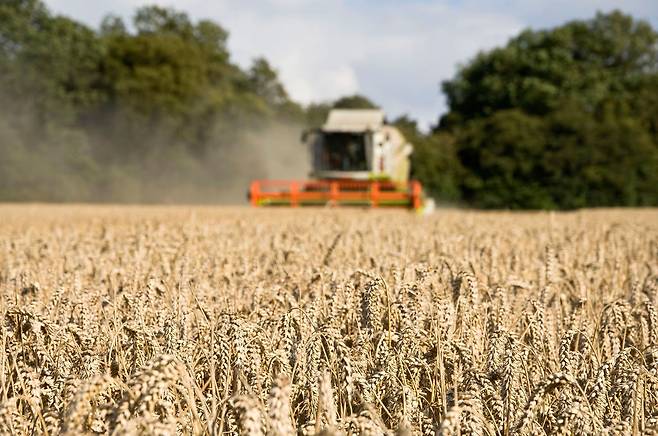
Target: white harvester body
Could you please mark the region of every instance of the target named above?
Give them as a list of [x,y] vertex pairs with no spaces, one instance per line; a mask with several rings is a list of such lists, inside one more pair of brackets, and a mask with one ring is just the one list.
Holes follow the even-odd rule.
[[312,171],[311,176],[317,179],[380,180],[385,180],[403,184],[409,180],[410,158],[413,148],[405,139],[398,129],[385,123],[384,113],[380,110],[362,109],[335,109],[330,112],[326,123],[320,128],[306,134],[306,142],[310,149],[312,160]]

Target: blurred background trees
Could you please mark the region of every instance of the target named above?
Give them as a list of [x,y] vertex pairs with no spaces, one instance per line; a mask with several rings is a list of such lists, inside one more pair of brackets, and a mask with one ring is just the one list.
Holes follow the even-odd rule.
[[[303,107],[291,99],[268,59],[256,59],[244,70],[232,61],[227,47],[228,31],[210,20],[193,21],[184,13],[160,7],[145,7],[136,11],[130,26],[117,16],[108,16],[96,31],[68,18],[52,15],[40,0],[6,0],[0,3],[0,152],[0,201],[222,201],[222,192],[243,187],[226,185],[239,170],[244,176],[267,177],[272,170],[267,164],[268,149],[275,146],[262,138],[273,138],[286,145],[288,160],[306,161],[298,135],[303,128],[322,125],[330,108],[372,108],[378,106],[365,96],[355,95]],[[408,115],[392,120],[415,146],[412,169],[430,194],[445,202],[491,208],[568,208],[621,205],[629,206],[658,205],[658,33],[648,24],[616,11],[548,30],[526,30],[503,47],[479,54],[463,66],[453,78],[442,84],[449,108],[430,132],[424,132]]]
[[[214,198],[221,200],[226,180],[243,166],[258,174],[259,167],[246,156],[243,164],[236,156],[243,151],[254,159],[254,134],[282,121],[304,127],[305,115],[303,108],[290,99],[274,70],[265,59],[256,59],[248,70],[243,70],[231,61],[226,45],[228,34],[219,24],[205,20],[193,23],[186,14],[156,6],[137,9],[130,27],[118,17],[108,15],[97,32],[67,18],[53,16],[39,0],[13,0],[0,4],[0,98],[4,103],[0,109],[0,200],[153,201],[203,201]],[[297,146],[299,133],[290,138]]]
[[637,206],[658,204],[658,105],[658,34],[645,22],[635,20],[617,11],[586,21],[574,21],[552,30],[540,31],[525,30],[504,47],[480,54],[462,68],[454,78],[442,84],[450,110],[442,118],[434,131],[451,135],[455,139],[457,156],[463,170],[456,182],[465,203],[483,207],[540,208],[572,208],[590,206]]

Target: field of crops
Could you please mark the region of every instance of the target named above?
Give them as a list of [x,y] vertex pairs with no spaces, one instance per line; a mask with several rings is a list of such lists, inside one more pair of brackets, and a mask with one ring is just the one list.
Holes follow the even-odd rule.
[[534,434],[658,434],[658,210],[607,210],[566,213],[527,213],[443,211],[424,217],[401,211],[330,210],[256,210],[233,208],[42,206],[0,206],[0,297],[3,323],[0,380],[0,432],[18,434],[291,434],[440,434],[509,435]]

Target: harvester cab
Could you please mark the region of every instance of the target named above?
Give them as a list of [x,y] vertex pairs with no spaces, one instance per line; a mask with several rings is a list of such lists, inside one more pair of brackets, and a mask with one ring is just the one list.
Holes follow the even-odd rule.
[[296,206],[307,205],[362,205],[374,207],[406,207],[418,209],[422,206],[422,188],[419,182],[409,180],[410,168],[410,158],[413,148],[405,139],[398,129],[386,123],[383,112],[379,110],[335,109],[330,112],[326,123],[320,128],[304,132],[302,140],[309,149],[312,161],[311,180],[304,181],[276,180],[257,180],[252,182],[249,194],[253,206],[276,205]]

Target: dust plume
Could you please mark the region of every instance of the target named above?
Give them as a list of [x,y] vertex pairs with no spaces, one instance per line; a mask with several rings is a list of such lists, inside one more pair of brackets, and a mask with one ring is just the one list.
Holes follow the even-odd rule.
[[241,141],[225,150],[217,152],[221,155],[216,157],[218,163],[223,169],[218,181],[223,186],[218,195],[218,200],[224,203],[234,203],[244,201],[250,181],[256,179],[304,179],[308,177],[310,170],[310,159],[308,149],[300,140],[304,127],[299,124],[292,124],[272,122],[260,130],[243,132]]
[[28,105],[18,105],[19,111],[0,110],[0,201],[57,201],[76,202],[245,204],[247,190],[252,179],[275,178],[279,179],[306,178],[309,172],[308,148],[299,141],[304,127],[299,123],[268,120],[244,121],[233,125],[227,120],[219,118],[210,123],[207,135],[196,150],[185,139],[178,137],[176,125],[165,121],[128,129],[116,115],[103,114],[88,118],[83,125],[64,127],[60,124],[44,122]]

